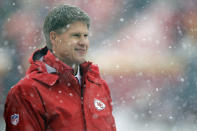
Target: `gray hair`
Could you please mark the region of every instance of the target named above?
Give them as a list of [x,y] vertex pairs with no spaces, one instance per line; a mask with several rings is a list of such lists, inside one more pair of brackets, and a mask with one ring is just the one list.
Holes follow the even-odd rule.
[[43,31],[45,36],[46,42],[48,49],[52,50],[52,47],[50,39],[50,32],[53,31],[57,32],[58,30],[63,28],[75,22],[79,21],[83,22],[88,25],[87,26],[89,29],[90,23],[90,18],[87,14],[87,13],[83,11],[79,8],[74,6],[68,5],[61,5],[54,8],[50,11],[46,17],[44,22]]

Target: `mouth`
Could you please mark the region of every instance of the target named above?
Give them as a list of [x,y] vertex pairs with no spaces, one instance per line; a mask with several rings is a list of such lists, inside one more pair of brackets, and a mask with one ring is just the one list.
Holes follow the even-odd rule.
[[86,53],[86,49],[80,48],[75,48],[75,51],[79,53],[81,55],[85,55]]

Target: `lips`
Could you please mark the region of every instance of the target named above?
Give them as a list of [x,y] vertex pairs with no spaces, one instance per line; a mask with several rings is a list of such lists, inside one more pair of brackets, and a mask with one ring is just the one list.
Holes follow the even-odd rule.
[[75,48],[75,52],[76,50],[79,54],[83,55],[86,54],[86,49],[80,48]]

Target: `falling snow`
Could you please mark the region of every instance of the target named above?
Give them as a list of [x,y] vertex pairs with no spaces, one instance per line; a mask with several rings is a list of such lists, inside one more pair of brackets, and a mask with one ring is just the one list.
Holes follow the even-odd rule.
[[[158,0],[118,0],[115,2],[112,0],[98,0],[94,1],[86,0],[64,0],[58,3],[71,4],[78,6],[85,10],[91,16],[91,23],[89,35],[90,45],[87,60],[92,61],[99,66],[102,79],[105,79],[110,89],[112,96],[113,113],[116,121],[117,130],[124,131],[130,131],[134,130],[141,131],[153,130],[162,131],[197,131],[197,117],[196,113],[197,105],[196,98],[197,100],[197,40],[197,2],[193,0],[166,1]],[[23,78],[29,66],[28,59],[33,51],[44,46],[46,42],[43,35],[42,28],[44,18],[49,10],[57,3],[57,0],[51,1],[35,1],[31,0],[25,1],[19,1],[8,0],[0,2],[0,28],[0,73],[1,77],[0,82],[0,115],[3,115],[4,105],[8,91],[21,79],[26,79],[31,80],[30,76]],[[64,95],[70,98],[76,97],[75,93],[57,89],[54,99],[61,105],[64,103],[60,96]],[[0,129],[4,130],[5,126],[3,118],[0,118]],[[99,119],[99,114],[92,114],[93,119]],[[66,32],[70,25],[67,25],[61,32]],[[103,94],[99,92],[94,96],[99,98]],[[30,97],[36,97],[33,93],[26,93]],[[67,83],[65,87],[72,87],[71,83]],[[97,84],[91,88],[97,88]],[[53,88],[48,90],[52,92]],[[61,45],[64,42],[60,41]]]

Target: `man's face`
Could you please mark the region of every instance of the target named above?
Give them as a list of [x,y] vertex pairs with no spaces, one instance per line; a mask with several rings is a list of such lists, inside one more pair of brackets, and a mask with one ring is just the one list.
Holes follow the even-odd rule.
[[[88,29],[87,25],[82,22],[75,22],[67,26],[67,27],[63,33],[58,34],[54,32],[52,33],[50,33],[52,46],[53,53],[54,53],[56,57],[57,57],[65,63],[71,66],[74,64],[80,64],[86,61],[85,60],[85,59],[89,45],[88,32],[89,32]],[[52,38],[53,36],[54,38]],[[55,37],[54,36],[55,34]]]

